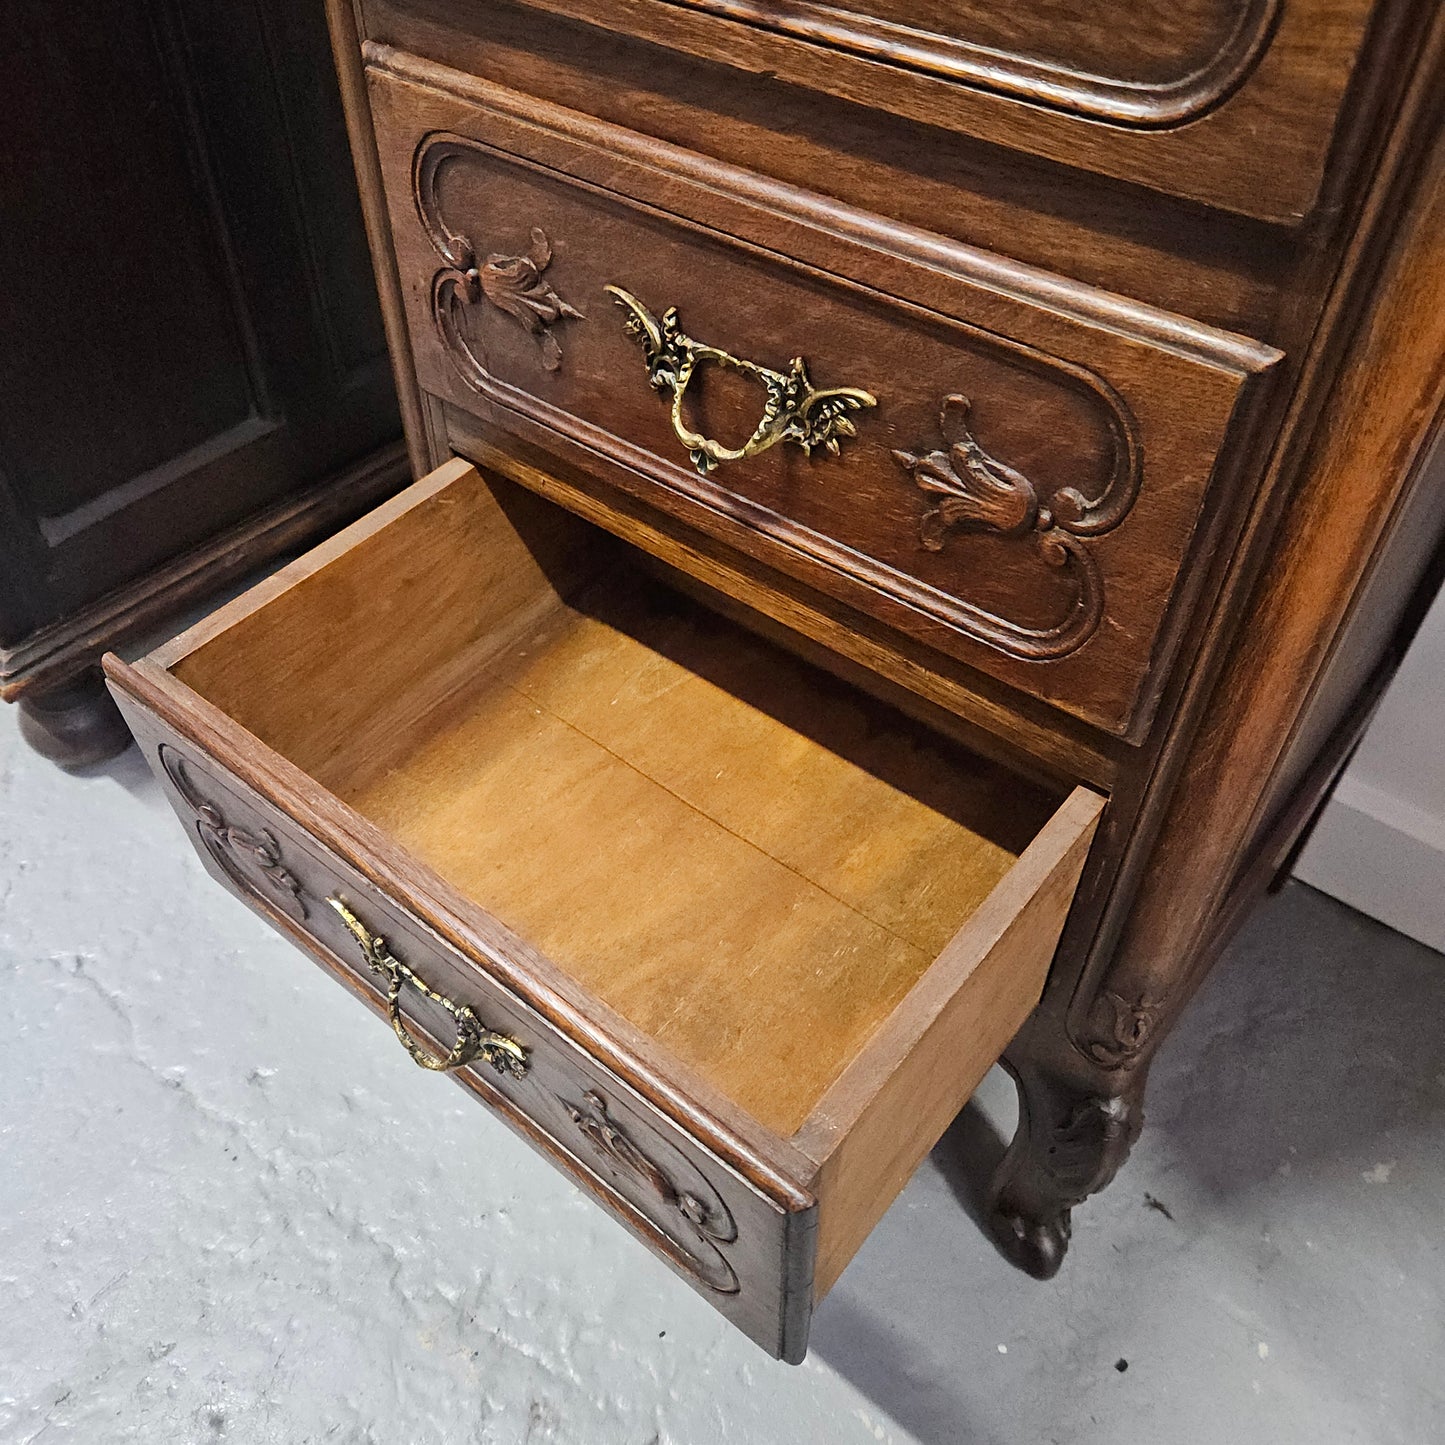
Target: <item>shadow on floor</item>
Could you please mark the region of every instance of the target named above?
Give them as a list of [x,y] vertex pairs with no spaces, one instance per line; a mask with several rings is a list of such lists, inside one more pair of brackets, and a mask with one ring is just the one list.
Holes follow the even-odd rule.
[[954,1121],[933,1151],[932,1162],[959,1205],[983,1234],[989,1235],[988,1204],[989,1187],[996,1168],[1001,1163],[1009,1141],[1000,1134],[994,1122],[977,1103],[972,1101]]
[[149,802],[159,796],[158,786],[138,746],[133,743],[120,754],[103,762],[72,770],[72,775],[82,779],[109,778],[134,798]]
[[[914,1436],[930,1443],[937,1438],[940,1419],[949,1421],[946,1445],[1017,1445],[981,1423],[962,1423],[956,1382],[950,1375],[937,1376],[919,1356],[906,1335],[891,1328],[890,1311],[871,1308],[872,1302],[843,1288],[830,1297],[814,1332],[813,1349],[834,1369]],[[993,1248],[986,1214],[989,1182],[1008,1145],[995,1123],[996,1113],[971,1100],[942,1138],[924,1167],[946,1208],[958,1211],[989,1249]],[[970,1288],[966,1269],[956,1257],[937,1260],[933,1291],[915,1297],[918,1310],[925,1316],[952,1286]],[[1013,1090],[1011,1080],[990,1080],[1001,1090]],[[928,1328],[926,1317],[912,1322]]]
[[1151,1075],[1145,1132],[1176,1151],[1180,1166],[1222,1198],[1238,1193],[1275,1174],[1285,1159],[1297,1170],[1314,1161],[1325,1169],[1378,1152],[1383,1135],[1420,1133],[1418,1146],[1438,1157],[1445,1140],[1445,958],[1301,883],[1292,883],[1256,910],[1166,1044]]

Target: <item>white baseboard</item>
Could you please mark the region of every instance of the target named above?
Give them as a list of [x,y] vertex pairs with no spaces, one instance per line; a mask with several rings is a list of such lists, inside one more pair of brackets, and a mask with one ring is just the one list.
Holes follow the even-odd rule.
[[1294,876],[1406,935],[1445,954],[1445,820],[1347,774],[1340,781],[1294,871]]

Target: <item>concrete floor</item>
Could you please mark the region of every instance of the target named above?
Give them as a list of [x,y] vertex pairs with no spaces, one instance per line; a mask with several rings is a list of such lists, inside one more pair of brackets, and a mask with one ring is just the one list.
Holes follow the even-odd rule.
[[1297,884],[1259,910],[1158,1062],[1145,1138],[1115,1187],[1078,1213],[1072,1254],[1055,1283],[1039,1285],[1004,1266],[971,1218],[976,1188],[1012,1118],[1011,1089],[996,1073],[818,1311],[811,1359],[797,1370],[768,1360],[456,1088],[413,1067],[383,1027],[204,876],[135,753],[86,778],[66,778],[20,745],[11,709],[0,712],[0,1442],[118,1441],[545,1445],[845,1445],[876,1441],[958,1445],[1212,1445],[1445,1441],[1445,960]]

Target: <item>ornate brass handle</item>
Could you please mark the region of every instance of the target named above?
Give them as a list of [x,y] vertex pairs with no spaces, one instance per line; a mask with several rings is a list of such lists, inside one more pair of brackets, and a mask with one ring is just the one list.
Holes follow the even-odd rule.
[[[479,1058],[496,1071],[519,1079],[525,1076],[529,1068],[527,1051],[513,1039],[484,1028],[469,1006],[459,1005],[431,987],[391,953],[382,937],[371,933],[342,900],[334,896],[326,898],[361,947],[367,964],[386,979],[388,1016],[397,1037],[418,1065],[432,1071],[450,1071]],[[448,1012],[454,1020],[456,1031],[454,1046],[446,1056],[431,1055],[412,1038],[402,1017],[399,1003],[402,986],[408,984]]]
[[[626,330],[641,340],[650,384],[659,391],[672,393],[671,420],[675,433],[686,448],[695,467],[704,477],[722,462],[738,461],[758,454],[785,440],[793,443],[809,454],[818,445],[837,456],[841,438],[856,436],[856,428],[846,413],[876,406],[876,397],[858,388],[814,389],[801,356],[794,358],[786,374],[735,357],[722,350],[694,340],[681,331],[676,308],[667,308],[659,321],[632,294],[613,284],[604,288],[627,313]],[[683,400],[688,385],[699,367],[708,364],[730,367],[761,383],[765,396],[762,418],[741,448],[729,448],[692,430],[683,418]]]

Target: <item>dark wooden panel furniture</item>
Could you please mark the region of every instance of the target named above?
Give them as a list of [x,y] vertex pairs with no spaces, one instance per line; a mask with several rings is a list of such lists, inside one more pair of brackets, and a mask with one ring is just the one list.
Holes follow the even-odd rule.
[[1140,0],[1125,10],[1107,0],[1030,0],[1002,6],[983,0],[944,4],[913,0],[862,0],[843,6],[808,0],[544,0],[548,10],[935,125],[943,126],[1264,219],[1288,221],[1306,216],[1317,198],[1336,121],[1371,17],[1370,0]]
[[1139,1131],[1149,1061],[1232,926],[1281,868],[1362,727],[1440,570],[1445,495],[1419,481],[1445,402],[1445,7],[1394,0],[1131,0],[1127,5],[679,0],[330,0],[332,32],[404,415],[422,483],[141,665],[108,664],[136,732],[213,872],[389,1017],[405,1046],[464,1081],[770,1351],[797,1359],[811,1310],[993,1057],[1020,1083],[1021,1125],[992,1187],[1000,1248],[1040,1278],[1062,1266],[1072,1209],[1111,1179]]
[[66,763],[89,762],[128,740],[95,670],[104,647],[184,606],[274,554],[335,528],[405,480],[395,402],[335,82],[327,72],[325,20],[311,7],[275,3],[137,3],[61,8],[24,1],[7,14],[0,268],[6,279],[0,306],[0,696],[19,701],[27,737]]

